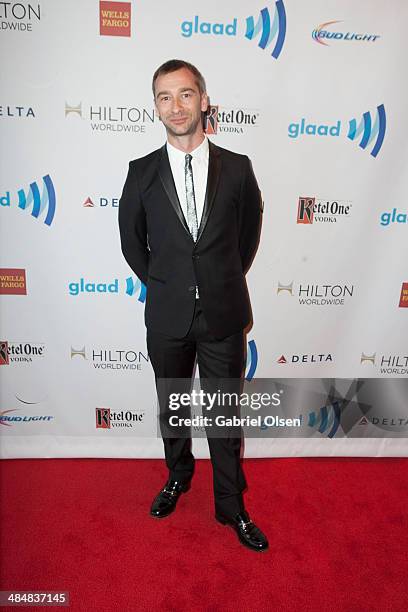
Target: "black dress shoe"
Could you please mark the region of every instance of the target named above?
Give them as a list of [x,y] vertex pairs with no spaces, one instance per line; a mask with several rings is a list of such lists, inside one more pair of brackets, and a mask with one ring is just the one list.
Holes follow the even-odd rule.
[[184,483],[175,480],[169,479],[166,484],[153,501],[150,512],[151,516],[158,518],[164,518],[173,512],[176,506],[178,499],[182,493],[188,491],[190,487],[190,482]]
[[229,518],[225,516],[218,514],[215,515],[216,520],[223,524],[227,524],[233,527],[235,530],[241,543],[252,550],[261,551],[267,550],[269,545],[266,537],[262,532],[251,520],[247,512],[246,511],[242,511],[233,518]]

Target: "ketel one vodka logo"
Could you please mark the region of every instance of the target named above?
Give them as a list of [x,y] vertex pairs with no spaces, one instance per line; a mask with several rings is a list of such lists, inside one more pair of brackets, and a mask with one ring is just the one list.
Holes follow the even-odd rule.
[[127,428],[133,428],[135,427],[144,421],[145,413],[132,410],[123,411],[115,411],[109,408],[96,408],[96,428],[100,429]]
[[337,199],[333,200],[309,196],[303,196],[298,198],[297,215],[297,224],[308,225],[323,223],[336,223],[341,219],[348,218],[351,212],[352,202]]
[[296,297],[299,305],[306,306],[342,306],[352,299],[354,292],[354,285],[350,284],[323,284],[301,283],[297,285],[293,282],[286,284],[278,282],[277,295],[282,297],[282,295]]
[[45,345],[41,343],[24,342],[12,342],[3,340],[5,341],[0,341],[0,365],[7,365],[15,363],[31,363],[34,359],[43,357],[44,355]]

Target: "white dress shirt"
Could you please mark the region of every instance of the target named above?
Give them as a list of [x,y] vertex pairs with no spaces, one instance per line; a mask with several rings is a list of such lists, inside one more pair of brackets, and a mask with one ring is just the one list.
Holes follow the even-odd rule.
[[[205,136],[203,142],[195,149],[191,153],[195,200],[197,215],[198,227],[200,225],[204,204],[207,183],[209,154],[208,138]],[[185,153],[167,142],[167,150],[172,173],[174,180],[178,197],[185,218],[187,221],[187,207],[185,177]]]

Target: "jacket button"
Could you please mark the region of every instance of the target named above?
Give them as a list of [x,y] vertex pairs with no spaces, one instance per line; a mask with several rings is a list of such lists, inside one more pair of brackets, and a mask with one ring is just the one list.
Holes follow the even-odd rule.
[[194,260],[198,260],[199,259],[199,255],[194,255],[192,256]]

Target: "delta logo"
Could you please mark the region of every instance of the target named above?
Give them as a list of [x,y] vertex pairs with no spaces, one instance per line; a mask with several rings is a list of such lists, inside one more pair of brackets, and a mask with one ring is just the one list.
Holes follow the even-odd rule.
[[374,367],[376,372],[383,375],[406,376],[408,375],[408,355],[400,354],[384,354],[378,357],[376,352],[372,354],[368,354],[363,352],[360,359],[360,364],[364,367]]
[[404,282],[403,284],[402,282],[401,292],[400,296],[399,307],[404,308],[408,308],[408,282]]
[[115,106],[99,104],[83,104],[81,100],[75,104],[65,101],[65,118],[72,118],[72,120],[85,120],[90,126],[91,130],[96,132],[123,133],[128,132],[142,134],[146,133],[146,128],[155,122],[155,111],[153,107],[148,108],[143,106],[131,106],[125,105]]
[[36,24],[41,21],[41,8],[39,3],[15,2],[0,2],[0,28],[3,32],[4,30],[32,32],[33,24]]
[[17,196],[12,199],[10,191],[6,191],[2,196],[0,193],[0,207],[7,208],[17,206],[21,211],[30,212],[31,217],[43,222],[46,226],[51,226],[56,212],[56,197],[54,185],[50,175],[42,176],[42,183],[32,182],[27,189],[22,188],[17,191]]
[[128,428],[133,428],[144,421],[145,412],[138,412],[133,410],[121,411],[115,411],[109,408],[95,408],[96,418],[96,428],[99,429]]
[[119,208],[119,198],[105,197],[99,196],[90,198],[89,196],[83,201],[82,206],[84,208],[101,208],[105,209],[112,208]]
[[131,37],[131,2],[121,2],[103,1],[101,0],[99,4],[100,35],[109,36],[114,36]]
[[227,22],[222,22],[208,21],[197,15],[190,20],[186,20],[181,23],[181,35],[186,38],[191,38],[198,35],[235,37],[238,35],[245,38],[250,41],[256,42],[258,47],[264,51],[267,50],[271,57],[278,59],[282,51],[286,35],[286,13],[284,4],[282,0],[277,0],[270,8],[266,7],[262,8],[256,17],[252,16],[247,17],[244,23],[241,25],[236,17],[232,18]]
[[[386,131],[386,114],[384,105],[382,104],[377,107],[374,119],[369,111],[364,113],[358,124],[355,118],[349,120],[348,130],[346,136],[349,140],[358,142],[360,148],[369,150],[372,157],[376,158],[382,147]],[[293,122],[288,125],[288,138],[296,139],[301,136],[328,137],[338,137],[343,134],[342,121],[338,120],[333,124],[320,124],[307,121],[304,117],[298,122]]]
[[387,227],[391,225],[400,224],[408,224],[408,213],[406,212],[399,211],[394,207],[391,212],[382,212],[380,216],[380,226]]
[[118,294],[123,292],[130,297],[137,295],[138,301],[144,303],[146,299],[146,286],[136,277],[127,277],[120,287],[119,279],[115,278],[110,282],[101,282],[89,281],[84,278],[80,278],[79,281],[71,282],[68,283],[68,291],[70,296],[77,296],[81,294]]
[[343,21],[333,20],[321,24],[312,31],[312,38],[315,42],[325,46],[330,46],[326,40],[363,42],[376,42],[380,37],[380,35],[372,34],[363,34],[351,31],[344,32],[338,31],[331,31],[327,29],[334,25]]
[[243,134],[248,128],[257,127],[259,118],[259,111],[241,108],[226,108],[216,105],[210,105],[207,110],[204,116],[204,130],[209,135],[215,135],[218,133],[228,133]]
[[329,200],[312,196],[302,196],[298,198],[297,215],[297,224],[308,225],[323,223],[337,223],[339,219],[349,218],[351,213],[352,204],[350,201],[338,200]]
[[320,354],[293,354],[287,357],[283,354],[275,361],[281,365],[291,364],[292,365],[312,365],[325,363],[333,363],[334,359],[332,354],[328,353],[324,353]]
[[32,107],[23,106],[19,106],[15,105],[15,106],[8,105],[6,106],[0,106],[0,117],[18,119],[22,118],[23,119],[28,117],[35,118],[34,111]]
[[71,359],[80,358],[92,364],[95,369],[120,371],[129,370],[141,371],[143,366],[150,361],[147,353],[130,349],[95,348],[90,349],[87,357],[86,347],[84,346],[78,349],[71,347]]
[[345,283],[337,284],[327,284],[299,283],[297,286],[293,281],[288,284],[284,284],[279,281],[277,288],[277,296],[286,296],[297,297],[298,305],[307,306],[343,306],[354,297],[354,285]]
[[27,295],[26,270],[22,269],[0,268],[0,295]]

